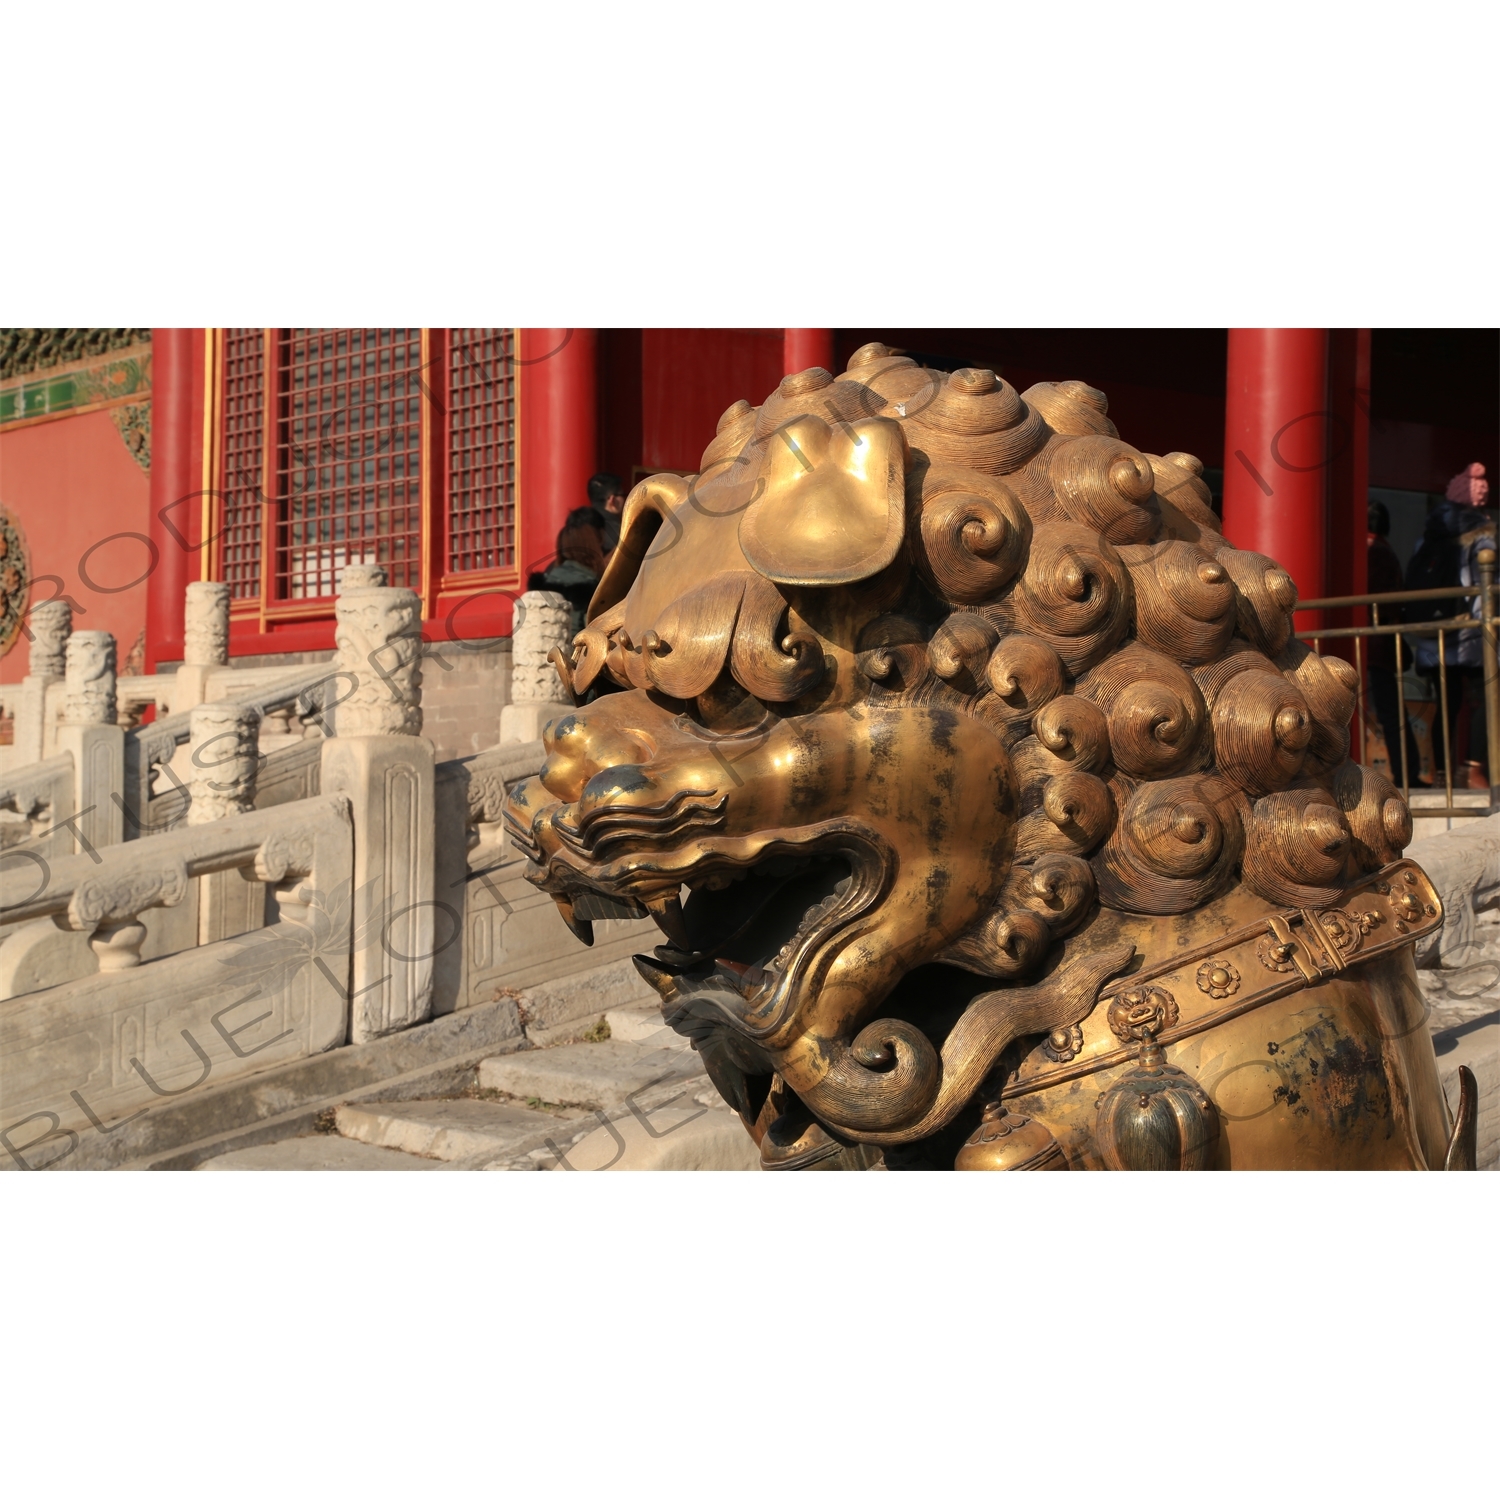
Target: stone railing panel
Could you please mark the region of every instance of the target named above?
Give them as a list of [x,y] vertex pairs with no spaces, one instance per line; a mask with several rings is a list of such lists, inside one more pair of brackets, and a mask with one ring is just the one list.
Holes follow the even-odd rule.
[[48,760],[9,769],[0,776],[0,808],[8,809],[27,820],[29,838],[41,837],[66,822],[74,814],[75,769],[71,753],[65,752]]
[[321,790],[321,740],[303,740],[266,755],[260,765],[256,780],[254,804],[257,809],[278,806],[318,796]]
[[[262,1070],[342,1044],[347,1038],[350,981],[352,832],[348,803],[339,798],[319,798],[302,806],[293,824],[282,809],[248,813],[106,851],[99,866],[84,856],[56,862],[43,890],[21,891],[18,871],[0,875],[7,924],[49,916],[70,926],[97,922],[89,937],[101,971],[0,1004],[0,1137],[9,1165],[44,1165],[80,1130],[99,1129],[187,1089]],[[235,867],[277,884],[281,921],[259,931],[146,963],[129,963],[130,943],[119,936],[148,905],[184,894],[189,877]]]
[[349,814],[346,799],[322,796],[300,806],[294,819],[281,807],[257,811],[199,826],[179,829],[147,842],[134,842],[99,851],[99,859],[80,854],[50,860],[12,849],[0,870],[0,927],[45,916],[64,917],[74,930],[84,930],[95,912],[107,912],[112,921],[173,900],[183,878],[236,868],[253,868],[262,882],[313,876],[316,867],[348,862]]
[[[285,922],[223,944],[192,950],[121,972],[99,973],[9,1001],[0,1007],[0,1137],[9,1158],[0,1164],[43,1166],[66,1147],[69,1132],[100,1131],[165,1099],[203,1086],[262,1071],[342,1045],[346,1038],[347,992],[327,979],[311,935],[290,938]],[[349,940],[347,909],[318,939],[333,947]]]
[[435,846],[435,888],[437,900],[448,903],[462,918],[461,940],[437,948],[434,963],[434,1015],[490,1000],[497,987],[523,988],[614,964],[642,949],[642,932],[635,919],[605,918],[595,921],[593,946],[561,940],[554,901],[525,880],[526,861],[508,848],[500,818],[506,788],[540,772],[546,749],[539,739],[440,764],[436,779],[437,835]]
[[53,920],[44,918],[18,925],[0,944],[0,1000],[7,1000],[98,973],[98,963],[85,934],[59,930]]
[[[180,772],[172,767],[179,748],[188,745],[191,731],[191,709],[128,732],[124,741],[125,824],[129,837],[137,838],[175,825],[187,812],[190,762]],[[333,663],[282,669],[252,685],[247,691],[218,701],[255,709],[261,716],[294,705],[298,714],[318,722],[350,686]],[[159,808],[152,807],[157,800],[165,804]]]
[[434,1014],[444,1014],[473,1003],[468,982],[469,956],[474,942],[491,946],[487,920],[476,927],[471,920],[471,878],[477,879],[503,857],[502,807],[508,786],[539,773],[546,755],[540,739],[522,744],[508,745],[437,765],[435,777],[436,838],[434,852],[434,884],[436,899],[446,903],[463,923],[460,939],[440,947],[434,954]]
[[169,672],[159,674],[124,676],[117,678],[117,720],[124,729],[138,727],[144,710],[150,707],[155,709],[158,717],[165,716],[174,700],[175,686],[175,673]]

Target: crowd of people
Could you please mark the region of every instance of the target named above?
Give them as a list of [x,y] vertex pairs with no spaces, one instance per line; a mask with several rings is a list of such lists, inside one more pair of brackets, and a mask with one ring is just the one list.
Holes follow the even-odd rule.
[[[1493,551],[1497,532],[1494,513],[1485,509],[1489,488],[1483,463],[1471,463],[1449,482],[1443,499],[1430,509],[1422,536],[1404,572],[1389,539],[1390,517],[1385,505],[1371,502],[1367,521],[1368,590],[1374,594],[1477,587],[1480,581],[1477,557],[1483,542]],[[1484,786],[1488,747],[1485,711],[1481,630],[1476,626],[1446,633],[1442,649],[1442,675],[1446,675],[1446,706],[1440,681],[1439,644],[1436,634],[1403,637],[1401,668],[1412,669],[1430,685],[1429,699],[1435,703],[1430,777],[1423,775],[1409,710],[1404,727],[1409,784],[1419,787],[1443,786],[1446,766],[1452,765],[1455,787]],[[1384,736],[1393,780],[1402,780],[1397,648],[1392,636],[1371,637],[1368,661],[1372,705]],[[1477,595],[1470,601],[1448,597],[1379,606],[1381,625],[1429,623],[1467,613],[1478,621],[1483,605]]]

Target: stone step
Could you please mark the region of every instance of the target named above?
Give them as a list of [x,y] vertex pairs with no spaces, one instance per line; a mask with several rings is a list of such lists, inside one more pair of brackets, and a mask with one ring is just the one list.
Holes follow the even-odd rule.
[[444,1161],[458,1161],[482,1152],[521,1155],[544,1144],[549,1137],[561,1143],[571,1138],[578,1127],[570,1122],[580,1117],[581,1111],[566,1110],[554,1113],[513,1104],[474,1099],[435,1099],[384,1103],[345,1104],[336,1110],[334,1120],[340,1136],[369,1145]]
[[657,1006],[660,1000],[635,970],[632,960],[627,957],[603,966],[527,987],[524,1000],[525,1034],[537,1047],[549,1047],[584,1038],[611,1009],[632,1008],[641,1003]]
[[680,1036],[663,1022],[659,1002],[652,998],[610,1009],[605,1014],[611,1040],[658,1048],[666,1047],[690,1051],[690,1044],[686,1038]]
[[[346,1046],[218,1085],[211,1080],[181,1097],[167,1101],[102,1132],[91,1129],[80,1133],[78,1147],[57,1165],[62,1170],[110,1168],[188,1170],[214,1155],[310,1133],[319,1114],[354,1097],[425,1097],[462,1091],[473,1079],[480,1059],[526,1045],[515,1000],[506,999],[458,1011],[411,1029],[356,1046]],[[0,1171],[12,1165],[7,1155],[0,1152]]]
[[685,1101],[681,1105],[628,1115],[598,1126],[565,1153],[566,1169],[586,1171],[759,1171],[759,1151],[737,1115],[721,1104],[709,1107]]
[[[340,1105],[457,1097],[475,1085],[479,1063],[497,1054],[491,1045],[479,1050],[449,1058],[429,1067],[414,1069],[360,1088],[309,1100],[268,1118],[196,1141],[191,1146],[125,1164],[125,1170],[190,1170],[211,1157],[281,1140],[302,1137],[319,1128]],[[515,1045],[524,1045],[524,1039],[517,1039]]]
[[614,1109],[652,1086],[669,1082],[707,1080],[697,1053],[677,1047],[649,1047],[626,1041],[612,1040],[594,1043],[583,1042],[486,1059],[479,1065],[479,1086],[496,1090],[520,1100],[536,1099],[545,1103],[587,1109]]
[[442,1166],[438,1161],[327,1134],[312,1134],[249,1147],[219,1155],[198,1164],[193,1171],[390,1171],[435,1170]]

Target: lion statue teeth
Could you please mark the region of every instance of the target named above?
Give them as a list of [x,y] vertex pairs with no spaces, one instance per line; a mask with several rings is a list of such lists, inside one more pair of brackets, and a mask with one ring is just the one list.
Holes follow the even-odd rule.
[[[667,941],[636,963],[759,1142],[766,1165],[950,1165],[984,1113],[985,1142],[1048,1133],[1058,1151],[968,1150],[961,1161],[1057,1166],[1426,1166],[1442,1163],[1450,1133],[1411,970],[1410,943],[1442,917],[1430,885],[1401,855],[1411,816],[1389,780],[1348,759],[1355,671],[1293,639],[1293,580],[1271,560],[1226,544],[1195,457],[1138,453],[1119,437],[1101,392],[1074,380],[1016,391],[991,370],[929,371],[877,343],[858,351],[841,377],[816,369],[789,376],[759,408],[739,401],[725,413],[696,476],[654,475],[628,496],[620,537],[564,671],[582,704],[546,726],[546,767],[510,796],[506,825],[577,935],[590,940],[589,909],[652,915]],[[1119,1035],[1107,1019],[1144,974],[1155,1029]],[[1130,1077],[1154,1114],[1097,1107]],[[1240,980],[1197,986],[1190,956]]]

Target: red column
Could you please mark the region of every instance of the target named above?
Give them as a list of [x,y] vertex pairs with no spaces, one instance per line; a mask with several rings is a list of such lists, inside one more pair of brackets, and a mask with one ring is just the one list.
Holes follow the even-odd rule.
[[203,329],[152,329],[152,439],[149,535],[158,552],[148,587],[146,615],[146,668],[151,672],[160,661],[181,661],[184,651],[185,586],[202,577],[200,551],[202,496],[204,345]]
[[813,367],[821,367],[834,373],[834,340],[832,329],[784,329],[784,374],[794,374]]
[[[1367,524],[1369,468],[1370,329],[1343,329],[1330,331],[1328,388],[1330,413],[1328,466],[1329,480],[1329,548],[1327,568],[1329,595],[1338,597],[1367,591]],[[1352,624],[1356,621],[1331,618],[1329,624]]]
[[520,341],[520,493],[522,517],[522,582],[526,573],[546,566],[554,556],[556,537],[569,511],[588,503],[587,482],[596,469],[597,409],[596,368],[597,335],[593,329],[522,329]]
[[1224,501],[1224,534],[1235,546],[1269,555],[1291,572],[1302,599],[1327,595],[1328,338],[1326,329],[1230,329],[1228,339]]
[[[1369,329],[1330,330],[1328,362],[1329,448],[1327,594],[1334,598],[1368,591],[1368,535],[1370,339]],[[1326,642],[1323,649],[1363,668],[1368,661],[1369,641],[1357,651],[1352,640],[1345,638]],[[1337,628],[1369,623],[1367,608],[1342,608],[1323,612],[1325,627]],[[1351,728],[1351,757],[1363,763],[1367,744],[1358,724],[1362,705],[1357,705]]]

